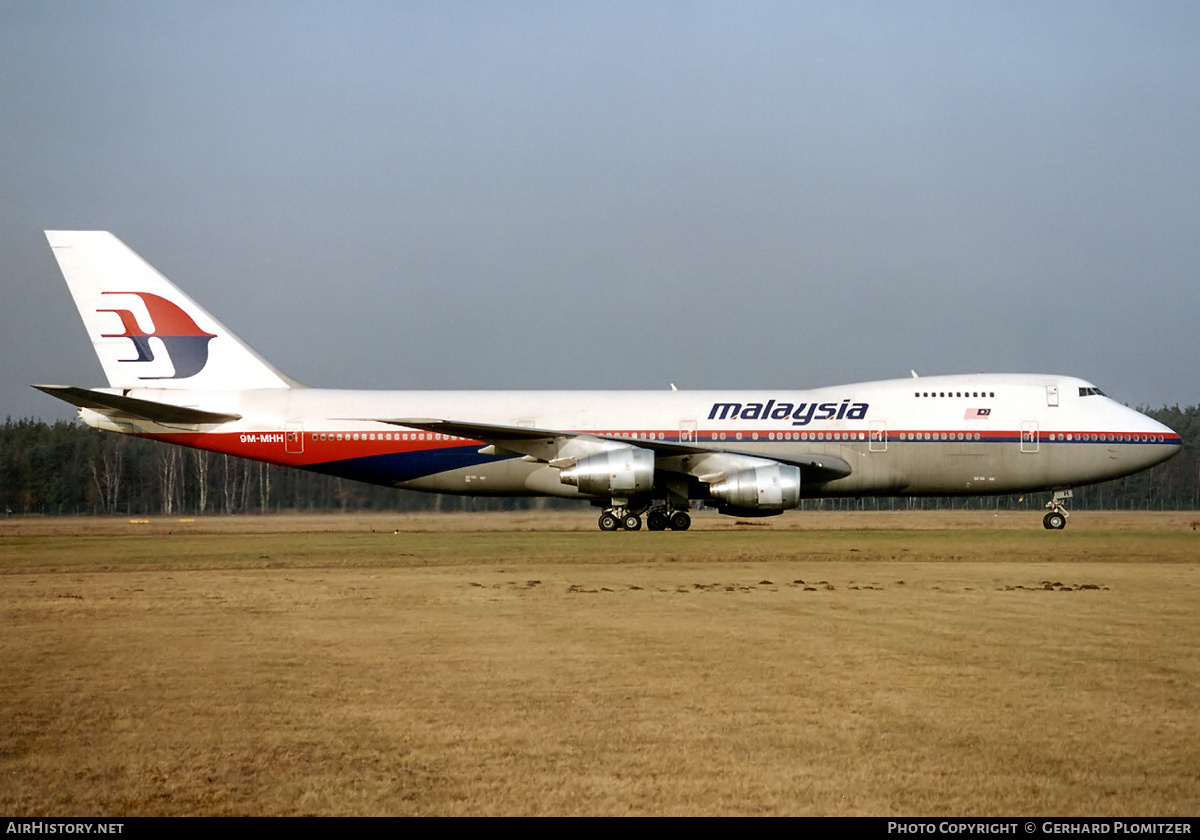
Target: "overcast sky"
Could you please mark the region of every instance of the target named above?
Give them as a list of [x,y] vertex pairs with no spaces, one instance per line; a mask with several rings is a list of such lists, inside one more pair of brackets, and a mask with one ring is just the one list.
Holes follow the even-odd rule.
[[71,417],[71,409],[27,387],[34,382],[97,386],[105,382],[41,230],[110,229],[290,376],[313,386],[373,388],[796,388],[922,374],[986,371],[1052,372],[1083,376],[1130,405],[1200,404],[1200,3],[1193,2],[545,2],[69,2],[0,0],[0,416]]

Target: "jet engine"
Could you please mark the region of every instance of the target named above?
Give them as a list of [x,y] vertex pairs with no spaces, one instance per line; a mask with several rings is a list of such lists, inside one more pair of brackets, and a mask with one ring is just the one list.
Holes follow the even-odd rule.
[[625,497],[650,492],[654,484],[655,458],[652,451],[631,446],[605,451],[579,458],[574,465],[562,469],[560,475],[561,483],[578,487],[581,493],[598,496]]
[[727,509],[745,515],[769,515],[799,506],[801,478],[799,467],[780,464],[772,464],[733,472],[709,486],[709,493],[720,502],[719,507],[723,513]]

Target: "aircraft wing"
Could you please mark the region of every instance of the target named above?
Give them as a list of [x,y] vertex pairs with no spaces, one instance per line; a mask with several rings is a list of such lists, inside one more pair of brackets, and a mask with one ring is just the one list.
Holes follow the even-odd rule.
[[55,385],[34,385],[32,387],[80,408],[93,410],[117,419],[143,420],[161,424],[182,425],[218,424],[240,419],[241,415],[212,412],[184,406],[180,406],[76,387]]
[[[662,467],[669,471],[690,472],[681,466],[684,458],[724,455],[737,460],[754,459],[799,467],[806,481],[823,482],[851,475],[852,469],[844,459],[825,454],[792,454],[785,456],[707,445],[581,433],[558,430],[474,423],[434,418],[368,418],[373,421],[478,440],[490,444],[494,454],[512,453],[551,463],[583,448],[591,441],[608,449],[617,444],[649,450],[655,453],[656,459],[671,459]],[[680,470],[672,469],[677,458],[681,461]]]

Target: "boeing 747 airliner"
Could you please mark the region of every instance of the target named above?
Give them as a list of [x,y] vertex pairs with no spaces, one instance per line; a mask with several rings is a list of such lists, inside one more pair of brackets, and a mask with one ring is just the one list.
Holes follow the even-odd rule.
[[1087,381],[1058,375],[988,374],[925,377],[802,390],[786,387],[764,391],[377,392],[305,388],[275,368],[109,232],[51,232],[46,234],[108,379],[108,387],[34,386],[77,407],[82,420],[92,427],[380,484],[423,491],[480,496],[542,495],[586,499],[601,508],[600,529],[653,530],[687,530],[693,502],[739,517],[774,515],[799,506],[803,498],[987,494],[1052,491],[1044,527],[1064,528],[1071,488],[1124,476],[1157,465],[1182,449],[1174,431],[1108,397]]

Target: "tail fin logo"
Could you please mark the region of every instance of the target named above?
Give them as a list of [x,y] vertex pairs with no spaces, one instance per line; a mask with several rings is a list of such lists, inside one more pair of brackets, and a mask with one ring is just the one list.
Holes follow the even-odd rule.
[[127,338],[132,341],[137,354],[136,358],[118,360],[133,363],[147,363],[156,361],[150,338],[158,338],[175,370],[173,376],[139,376],[139,380],[182,379],[194,376],[204,368],[209,358],[208,343],[216,335],[204,332],[186,312],[174,303],[158,295],[146,292],[101,292],[106,295],[134,295],[142,300],[152,323],[152,332],[143,331],[135,315],[128,309],[98,309],[97,312],[111,312],[118,316],[124,329],[121,333],[102,334],[103,338]]

